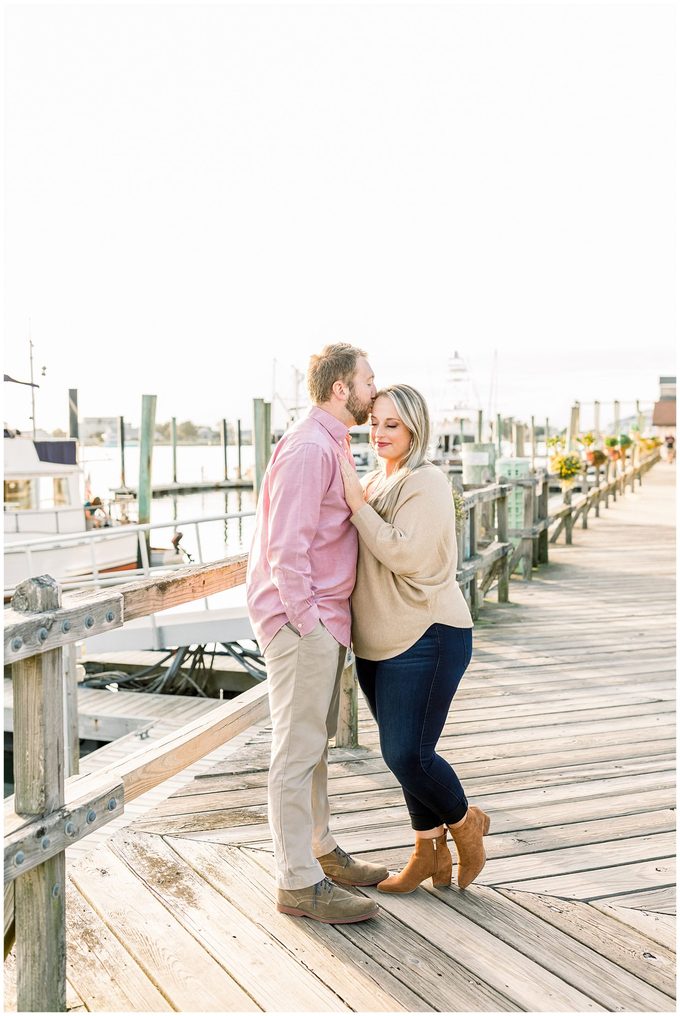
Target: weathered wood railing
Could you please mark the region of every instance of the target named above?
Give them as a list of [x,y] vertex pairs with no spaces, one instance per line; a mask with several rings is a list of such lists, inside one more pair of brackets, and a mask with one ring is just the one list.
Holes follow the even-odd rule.
[[65,647],[138,618],[239,585],[245,580],[246,554],[220,562],[98,593],[70,594],[62,602],[58,585],[46,575],[19,585],[5,619],[5,661],[11,662],[14,693],[14,742],[15,796],[5,802],[4,872],[5,876],[5,952],[11,946],[16,928],[18,1009],[22,1011],[63,1011],[65,1007],[65,848],[121,814],[125,804],[179,772],[269,713],[265,685],[259,685],[118,764],[112,770],[64,779],[64,740],[65,718],[62,655]]
[[[581,490],[568,489],[550,499],[550,486],[560,482],[558,478],[541,468],[525,479],[502,479],[500,483],[464,491],[467,516],[459,541],[458,578],[474,617],[477,617],[484,597],[493,584],[497,582],[499,602],[507,602],[509,577],[521,562],[523,580],[531,581],[533,567],[549,562],[549,543],[555,543],[564,532],[566,544],[572,544],[575,525],[580,518],[583,529],[587,528],[590,510],[599,518],[602,503],[607,508],[629,489],[633,491],[641,485],[643,476],[661,457],[658,449],[642,457],[636,451],[618,462],[608,460],[601,468],[594,467],[595,482],[590,484],[588,469],[574,479],[574,486],[578,485]],[[508,495],[518,488],[523,491],[522,525],[509,528],[508,523]]]
[[[22,1011],[64,1011],[66,1003],[65,848],[122,814],[125,803],[152,789],[268,715],[267,684],[261,684],[103,772],[65,778],[65,692],[62,654],[77,642],[131,621],[244,583],[247,554],[222,561],[104,591],[69,594],[62,600],[58,585],[47,576],[28,580],[18,587],[5,620],[5,661],[12,664],[14,695],[14,736],[15,796],[5,802],[4,870],[5,874],[5,952],[12,946],[16,929],[18,1010]],[[475,616],[487,591],[496,583],[499,602],[508,601],[510,574],[521,559],[524,580],[530,580],[532,566],[548,561],[548,530],[554,525],[553,543],[563,530],[569,544],[578,518],[587,526],[588,511],[631,489],[660,457],[656,452],[611,474],[609,465],[589,490],[584,476],[580,496],[549,502],[549,476],[543,471],[527,479],[504,482],[465,492],[466,520],[459,544],[458,578]],[[336,744],[355,744],[357,728],[356,679],[350,662],[342,678],[341,712]],[[517,485],[523,489],[523,527],[514,530],[508,527],[508,498]]]

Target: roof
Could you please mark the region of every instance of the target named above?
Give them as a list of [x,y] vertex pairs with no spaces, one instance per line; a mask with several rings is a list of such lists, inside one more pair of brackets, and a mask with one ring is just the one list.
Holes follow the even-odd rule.
[[653,411],[653,415],[652,424],[659,427],[676,425],[676,400],[662,400],[655,403]]

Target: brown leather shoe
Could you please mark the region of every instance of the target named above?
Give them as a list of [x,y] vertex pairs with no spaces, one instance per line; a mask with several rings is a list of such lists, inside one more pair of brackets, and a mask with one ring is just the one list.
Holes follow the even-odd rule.
[[375,903],[363,896],[354,895],[335,885],[329,879],[325,878],[314,885],[297,890],[277,889],[277,901],[276,908],[279,912],[298,917],[306,917],[323,923],[334,924],[356,923],[376,916],[379,912],[379,907]]
[[399,873],[391,876],[378,884],[378,891],[389,893],[412,893],[426,878],[431,877],[434,888],[450,887],[452,872],[452,857],[446,842],[447,836],[445,832],[436,838],[416,838],[415,848],[405,868]]
[[356,860],[337,845],[333,851],[318,858],[325,875],[339,885],[366,886],[375,885],[389,875],[386,867]]
[[490,831],[490,817],[475,805],[469,807],[464,823],[456,827],[449,826],[449,830],[454,841],[458,855],[457,883],[460,889],[466,888],[477,876],[483,869],[486,859],[483,837]]

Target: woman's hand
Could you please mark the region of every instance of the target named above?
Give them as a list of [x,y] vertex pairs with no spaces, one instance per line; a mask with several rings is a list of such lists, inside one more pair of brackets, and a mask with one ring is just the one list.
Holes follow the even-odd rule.
[[338,460],[341,474],[344,486],[345,496],[348,505],[353,514],[358,511],[365,505],[364,492],[355,469],[350,464],[345,457],[338,453]]

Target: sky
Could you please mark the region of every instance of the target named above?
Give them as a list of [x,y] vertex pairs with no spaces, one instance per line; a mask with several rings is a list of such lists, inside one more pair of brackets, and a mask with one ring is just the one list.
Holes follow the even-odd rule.
[[[436,416],[448,407],[447,362],[457,350],[470,366],[475,404],[486,412],[567,423],[571,402],[581,400],[586,424],[593,400],[621,402],[624,416],[636,398],[649,406],[658,395],[658,376],[675,373],[676,10],[674,4],[348,3],[167,5],[162,3],[101,4],[5,4],[4,324],[6,373],[27,380],[30,333],[41,388],[36,395],[37,426],[67,429],[67,389],[77,388],[81,416],[119,416],[138,424],[143,393],[157,394],[157,420],[252,420],[252,398],[274,399],[274,422],[293,395],[292,374],[327,342],[349,341],[367,350],[378,384],[404,381],[423,389]],[[29,427],[30,389],[6,383],[4,418],[11,426]]]

